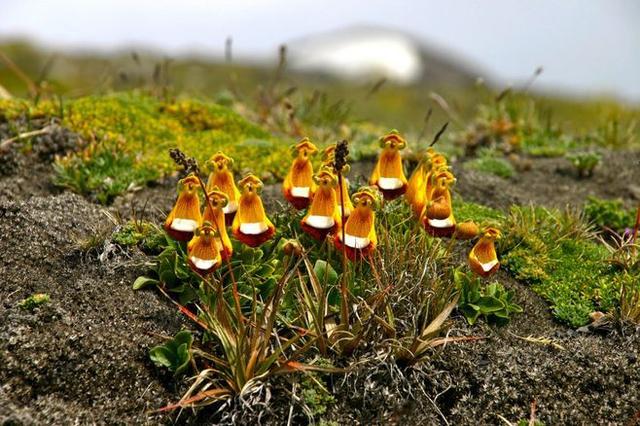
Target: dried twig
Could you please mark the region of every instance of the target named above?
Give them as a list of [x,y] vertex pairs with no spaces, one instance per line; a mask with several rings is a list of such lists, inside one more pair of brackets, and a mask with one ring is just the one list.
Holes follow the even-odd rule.
[[27,132],[21,133],[14,137],[5,140],[0,143],[0,151],[7,150],[10,145],[15,142],[23,139],[49,133],[51,132],[53,128],[50,124],[41,129]]

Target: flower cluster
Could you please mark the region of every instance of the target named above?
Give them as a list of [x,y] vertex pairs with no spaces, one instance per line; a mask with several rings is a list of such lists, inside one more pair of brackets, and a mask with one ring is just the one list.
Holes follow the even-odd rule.
[[[405,197],[415,215],[428,233],[435,237],[451,237],[462,240],[470,240],[482,235],[471,251],[468,259],[472,271],[482,276],[488,276],[498,270],[499,264],[494,243],[500,236],[500,231],[492,227],[488,227],[482,230],[473,222],[456,223],[452,205],[451,188],[455,183],[456,179],[447,163],[446,157],[430,147],[408,181]],[[384,158],[384,151],[379,160]]]
[[[234,237],[245,244],[255,248],[269,239],[275,234],[275,227],[266,216],[259,192],[263,185],[259,179],[250,173],[237,183],[241,190],[236,186],[231,168],[233,160],[221,152],[216,153],[206,164],[210,172],[205,188],[197,174],[199,170],[196,162],[178,150],[171,150],[171,158],[189,174],[178,182],[178,196],[174,206],[165,221],[164,228],[169,236],[180,241],[189,241],[187,246],[188,262],[195,271],[204,275],[212,272],[219,267],[221,261],[230,259],[233,253],[233,249],[226,227],[231,225]],[[200,193],[205,195],[205,210],[201,213]]]
[[[351,260],[365,259],[376,248],[377,242],[375,212],[382,199],[392,200],[403,195],[415,216],[430,235],[465,240],[479,238],[469,255],[470,268],[478,275],[487,276],[495,272],[499,267],[494,241],[500,237],[500,231],[491,227],[481,229],[473,222],[457,223],[453,212],[451,190],[456,181],[445,156],[430,147],[409,179],[405,178],[400,151],[408,144],[395,129],[380,139],[381,152],[369,182],[371,186],[361,188],[349,197],[348,171],[348,142],[342,141],[330,146],[323,151],[322,165],[315,172],[311,159],[319,150],[307,137],[293,147],[294,158],[282,186],[283,195],[296,210],[307,210],[301,221],[301,229],[317,241],[328,239]],[[209,173],[205,196],[205,211],[201,214],[200,197],[202,182],[197,174],[199,170],[196,163],[177,150],[172,150],[171,156],[189,174],[179,182],[177,202],[165,222],[165,230],[174,239],[188,241],[189,261],[193,269],[201,273],[213,271],[222,260],[230,259],[233,249],[225,227],[231,226],[232,234],[239,241],[251,247],[257,247],[270,239],[275,233],[275,228],[266,215],[260,193],[264,183],[255,175],[249,174],[235,184],[232,170],[233,160],[221,152],[215,154],[205,163]]]

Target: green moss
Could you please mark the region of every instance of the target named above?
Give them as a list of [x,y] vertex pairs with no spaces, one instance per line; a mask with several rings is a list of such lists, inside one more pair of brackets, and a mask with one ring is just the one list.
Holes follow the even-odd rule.
[[510,178],[515,174],[515,170],[509,161],[504,158],[496,156],[485,155],[467,162],[466,166],[472,169],[491,174],[504,178]]
[[26,310],[33,311],[37,307],[44,304],[48,303],[50,300],[50,295],[43,293],[36,293],[24,299],[18,303],[18,306]]
[[469,221],[473,221],[479,224],[490,223],[488,222],[500,223],[505,219],[505,215],[498,210],[472,202],[465,202],[460,199],[460,197],[453,197],[453,209],[455,217],[458,222]]
[[302,394],[302,399],[311,411],[313,416],[319,416],[325,414],[329,406],[333,405],[335,402],[335,398],[320,381],[321,379],[317,373],[309,373],[301,380]]
[[131,185],[140,185],[174,172],[175,166],[167,154],[170,148],[178,147],[202,163],[218,150],[222,150],[235,159],[237,171],[251,170],[265,179],[281,179],[284,175],[289,164],[281,159],[289,157],[288,148],[290,141],[279,141],[264,130],[248,121],[228,108],[216,104],[191,100],[181,100],[169,103],[162,102],[156,98],[135,92],[129,92],[102,96],[90,96],[66,102],[62,109],[54,101],[43,101],[35,107],[24,101],[5,101],[0,104],[0,116],[13,117],[22,115],[31,118],[40,115],[62,117],[62,124],[81,135],[86,144],[85,149],[56,160],[56,183],[80,193],[94,196],[99,202],[108,203],[118,194],[124,191]]
[[589,322],[589,314],[595,310],[608,311],[616,307],[619,287],[615,280],[616,272],[608,263],[609,253],[604,246],[589,238],[583,231],[585,225],[576,218],[567,213],[539,208],[529,208],[515,207],[505,224],[506,236],[499,246],[504,266],[518,279],[531,284],[534,291],[550,301],[555,316],[560,320],[576,328]]
[[162,250],[166,245],[166,240],[164,232],[153,223],[142,221],[130,221],[116,231],[111,238],[113,242],[122,246],[138,246],[146,252],[152,252],[156,253]]
[[566,135],[563,135],[556,131],[538,129],[538,130],[524,137],[521,146],[523,152],[534,157],[560,157],[565,155],[569,149],[571,149],[576,146],[575,141]]
[[609,228],[617,232],[623,231],[625,228],[632,227],[635,221],[635,212],[624,208],[622,200],[604,200],[593,196],[589,196],[584,207],[584,214],[587,219],[600,228]]

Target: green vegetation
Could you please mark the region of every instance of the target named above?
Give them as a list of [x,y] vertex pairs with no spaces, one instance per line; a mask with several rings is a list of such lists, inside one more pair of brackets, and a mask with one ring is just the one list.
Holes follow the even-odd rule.
[[113,242],[124,247],[136,246],[148,253],[158,253],[166,243],[166,238],[164,232],[156,225],[150,222],[133,220],[122,225],[112,234],[111,238]]
[[[350,264],[330,242],[312,240],[300,227],[301,212],[286,211],[270,216],[278,231],[272,239],[254,249],[233,240],[233,257],[205,276],[191,268],[185,243],[168,239],[158,225],[135,220],[119,226],[110,238],[116,245],[138,248],[154,256],[148,275],[136,278],[132,289],[155,288],[200,328],[197,339],[184,330],[149,352],[152,362],[179,375],[192,368],[197,375],[181,401],[165,410],[205,405],[252,394],[265,381],[282,374],[301,374],[299,396],[313,417],[324,415],[335,400],[324,384],[331,375],[350,373],[353,367],[339,368],[335,365],[365,365],[368,360],[391,362],[400,370],[428,360],[433,348],[448,342],[472,340],[468,337],[444,337],[455,306],[472,326],[482,317],[489,323],[502,325],[522,309],[504,285],[474,277],[458,261],[459,248],[469,243],[454,240],[447,242],[425,235],[404,201],[386,201],[376,213],[378,248],[366,259]],[[84,140],[78,150],[54,161],[54,183],[109,205],[118,194],[177,172],[166,151],[176,147],[195,156],[200,165],[219,149],[234,158],[236,179],[250,169],[270,184],[282,180],[289,165],[290,144],[307,135],[320,145],[347,138],[352,161],[370,160],[378,155],[382,123],[407,127],[410,146],[402,155],[414,162],[427,144],[424,114],[430,100],[439,105],[430,123],[450,120],[452,130],[437,147],[444,152],[469,156],[468,167],[508,179],[515,175],[516,158],[567,156],[582,178],[591,175],[601,158],[592,150],[636,147],[638,131],[633,121],[637,111],[607,101],[579,104],[507,92],[497,95],[481,86],[473,90],[473,100],[456,107],[455,97],[469,92],[451,91],[451,104],[429,90],[389,86],[375,89],[335,84],[325,92],[289,87],[280,67],[273,76],[268,70],[206,64],[223,76],[227,86],[210,89],[213,101],[173,96],[164,67],[157,77],[139,76],[104,89],[108,94],[64,100],[56,94],[68,92],[69,83],[56,82],[49,92],[37,88],[29,100],[0,101],[0,121],[21,118],[29,129],[34,119],[55,118]],[[575,328],[586,324],[595,310],[636,323],[640,322],[640,275],[635,242],[597,241],[588,222],[620,233],[634,224],[634,212],[623,209],[623,202],[588,198],[583,218],[571,212],[514,206],[508,214],[454,197],[452,210],[457,221],[496,225],[503,233],[498,249],[503,268],[548,301],[557,319]],[[47,294],[35,294],[18,304],[29,311],[50,300]],[[245,94],[257,79],[268,82],[254,97]],[[367,100],[357,103],[341,96],[348,92]],[[177,74],[190,68],[178,63]],[[247,77],[240,83],[228,75]],[[355,115],[376,121],[356,121]],[[105,238],[93,238],[92,247]],[[110,93],[112,88],[129,91]]]
[[501,156],[502,155],[491,150],[482,150],[479,156],[467,162],[466,166],[473,169],[486,173],[492,174],[504,178],[511,178],[515,173],[515,169],[509,161]]
[[522,312],[522,308],[513,302],[514,293],[505,289],[500,283],[494,282],[485,286],[479,277],[475,277],[470,274],[464,274],[459,271],[455,271],[454,280],[460,293],[460,297],[458,301],[458,308],[463,314],[471,326],[482,316],[487,322],[499,325],[504,325],[508,323],[512,314]]
[[36,308],[49,302],[51,297],[45,293],[35,293],[24,299],[17,304],[22,308],[29,311],[33,311]]
[[185,372],[189,365],[191,358],[191,348],[193,341],[193,337],[189,331],[180,331],[171,339],[167,341],[164,345],[156,346],[150,350],[150,358],[156,365],[166,367],[177,375]]
[[620,288],[614,283],[615,271],[608,262],[609,254],[605,247],[594,240],[589,228],[581,219],[573,214],[538,208],[513,207],[511,213],[505,222],[504,229],[510,230],[500,245],[504,265],[517,279],[530,283],[535,291],[550,301],[555,315],[559,319],[576,328],[589,322],[589,314],[596,310],[608,311],[616,307]]
[[505,220],[505,215],[501,211],[476,203],[463,201],[459,196],[453,199],[453,207],[456,219],[460,222],[465,221],[472,221],[480,224],[493,223],[500,223]]
[[596,167],[600,164],[602,156],[595,152],[574,152],[576,153],[567,154],[566,158],[569,160],[576,170],[579,177],[591,177]]
[[607,228],[619,233],[624,231],[626,228],[630,228],[634,225],[635,219],[635,211],[624,208],[622,200],[605,200],[590,196],[587,200],[584,207],[584,214],[587,220],[596,226],[601,229]]
[[322,377],[317,373],[309,372],[301,379],[302,395],[302,399],[310,410],[313,417],[321,416],[326,413],[328,408],[335,403],[335,397],[330,393],[322,382]]

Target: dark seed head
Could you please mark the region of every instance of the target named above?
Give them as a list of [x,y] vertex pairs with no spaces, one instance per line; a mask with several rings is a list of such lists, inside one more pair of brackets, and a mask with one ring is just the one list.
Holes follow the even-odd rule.
[[349,154],[348,143],[345,139],[336,143],[336,148],[334,152],[333,169],[336,174],[340,174],[347,163],[347,158]]

